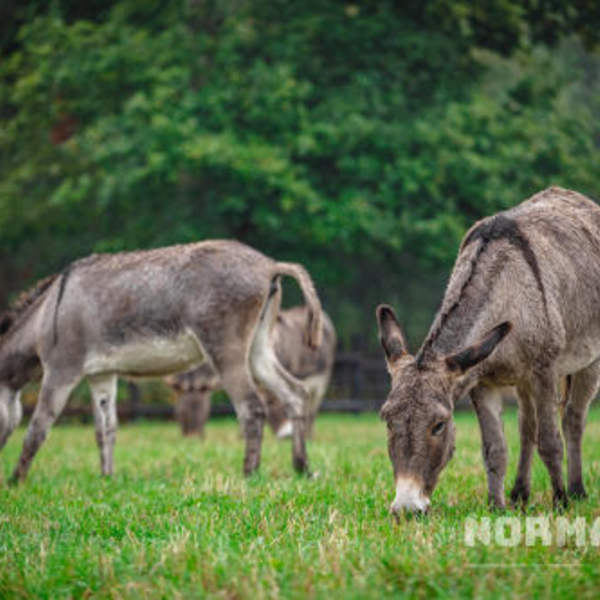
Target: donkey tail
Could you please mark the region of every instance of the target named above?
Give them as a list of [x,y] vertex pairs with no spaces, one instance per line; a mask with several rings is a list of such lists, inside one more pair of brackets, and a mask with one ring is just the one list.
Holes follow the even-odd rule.
[[309,274],[301,265],[294,263],[276,262],[274,269],[273,276],[282,275],[286,275],[295,279],[301,289],[308,311],[308,327],[305,336],[305,342],[308,347],[314,349],[318,348],[321,344],[322,330],[322,307],[313,282]]

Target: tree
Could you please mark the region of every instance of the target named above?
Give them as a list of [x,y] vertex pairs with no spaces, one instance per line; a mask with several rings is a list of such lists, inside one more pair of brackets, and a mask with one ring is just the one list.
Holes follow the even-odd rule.
[[302,261],[311,269],[345,340],[371,326],[364,323],[377,301],[395,301],[409,320],[409,334],[421,335],[440,294],[442,274],[452,263],[461,235],[474,219],[510,206],[553,182],[593,194],[600,177],[595,149],[599,135],[590,97],[578,93],[576,105],[565,106],[565,93],[584,83],[590,67],[580,62],[566,72],[560,65],[575,55],[598,61],[573,40],[582,39],[590,50],[597,42],[597,9],[590,3],[530,2],[437,0],[433,2],[375,2],[231,0],[139,3],[127,0],[116,3],[55,2],[48,11],[42,3],[12,9],[16,16],[0,37],[5,58],[0,67],[0,254],[5,272],[3,297],[38,276],[63,267],[69,260],[90,252],[155,246],[213,237],[235,237],[281,259]]

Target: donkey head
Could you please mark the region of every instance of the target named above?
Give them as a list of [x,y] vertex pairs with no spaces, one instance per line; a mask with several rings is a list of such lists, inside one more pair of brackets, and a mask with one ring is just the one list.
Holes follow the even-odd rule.
[[420,512],[426,512],[440,473],[453,455],[455,444],[455,427],[452,416],[455,401],[460,392],[464,376],[476,365],[488,357],[512,328],[509,322],[502,323],[490,331],[477,343],[450,355],[440,356],[431,350],[417,359],[409,354],[404,336],[398,321],[391,307],[382,304],[377,310],[380,338],[391,379],[391,390],[381,410],[381,417],[386,421],[388,433],[388,450],[394,471],[396,487],[396,495],[390,509],[397,516],[403,509]]

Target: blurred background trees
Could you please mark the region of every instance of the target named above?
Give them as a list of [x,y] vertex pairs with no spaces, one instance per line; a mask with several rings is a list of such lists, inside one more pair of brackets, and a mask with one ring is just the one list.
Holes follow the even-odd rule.
[[600,60],[599,56],[600,4],[549,0],[467,2],[463,0],[341,2],[332,0],[163,0],[81,1],[4,0],[0,11],[0,299],[4,305],[16,291],[86,253],[148,247],[220,237],[236,237],[279,259],[300,261],[309,268],[345,345],[375,346],[374,305],[383,301],[396,304],[413,345],[423,336],[438,304],[461,237],[473,220],[508,207],[550,184],[571,187],[591,196],[600,193]]

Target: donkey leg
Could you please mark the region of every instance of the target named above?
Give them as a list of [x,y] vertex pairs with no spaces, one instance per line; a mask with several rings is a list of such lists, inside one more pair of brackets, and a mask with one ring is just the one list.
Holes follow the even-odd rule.
[[10,411],[11,391],[7,388],[6,388],[0,392],[0,450],[2,449],[8,440],[11,433],[10,424],[11,420],[10,415]]
[[316,414],[312,414],[308,419],[307,430],[307,437],[311,440],[314,436],[314,426],[316,418]]
[[504,480],[507,464],[507,447],[501,418],[502,406],[502,397],[499,390],[487,388],[482,386],[478,386],[471,391],[471,400],[476,412],[481,430],[483,458],[487,476],[488,490],[488,501],[491,506],[500,509],[505,509],[504,486]]
[[9,415],[10,431],[11,433],[17,428],[20,423],[22,419],[23,411],[21,401],[21,392],[20,390],[14,394],[11,400],[9,407]]
[[1,451],[8,440],[10,434],[9,431],[9,412],[7,403],[0,399],[0,449]]
[[295,470],[300,473],[309,473],[309,465],[306,448],[306,432],[307,420],[305,412],[307,401],[307,393],[302,384],[291,375],[279,362],[274,352],[266,352],[251,358],[253,373],[261,385],[282,402],[292,419],[292,441],[293,465]]
[[61,413],[72,391],[79,382],[79,378],[68,380],[46,375],[43,380],[36,408],[26,434],[20,458],[11,478],[11,483],[16,483],[25,479],[34,457],[46,438],[51,427]]
[[537,426],[538,452],[549,473],[553,489],[553,501],[556,508],[568,506],[568,500],[565,489],[562,472],[563,452],[563,444],[558,425],[557,416],[559,401],[558,379],[553,372],[546,372],[532,378],[532,396],[535,404],[537,419]]
[[274,354],[275,368],[274,372],[278,377],[273,380],[274,388],[278,396],[287,407],[292,419],[293,467],[299,473],[310,473],[309,464],[306,447],[306,443],[308,424],[307,406],[308,400],[308,394],[304,386],[287,371],[279,362]]
[[105,476],[110,476],[114,473],[113,458],[114,446],[116,441],[117,419],[116,407],[117,379],[115,375],[101,376],[93,376],[88,378],[92,395],[97,443],[100,453],[101,473]]
[[224,388],[232,401],[242,428],[246,444],[243,468],[244,475],[248,476],[257,471],[260,465],[262,441],[266,411],[265,407],[255,388],[250,372],[242,357],[240,357],[240,361],[216,366]]
[[314,425],[321,405],[326,392],[327,386],[318,386],[310,391],[310,405],[308,415],[307,435],[309,439],[313,439],[314,429]]
[[211,409],[211,392],[198,392],[197,409],[197,434],[200,438],[204,437],[206,424],[209,418]]
[[22,408],[20,400],[20,391],[15,392],[6,388],[0,396],[0,452],[6,444],[10,436],[20,423],[22,416]]
[[205,392],[193,390],[183,393],[177,401],[176,412],[177,419],[179,423],[184,436],[196,436],[202,438],[204,434],[204,429],[210,414],[211,402],[210,404],[211,396],[209,392]]
[[269,389],[265,388],[261,391],[266,402],[267,410],[267,421],[274,434],[280,439],[285,439],[292,436],[292,424],[288,417],[285,407],[274,394],[271,393]]
[[591,402],[598,390],[600,383],[600,361],[573,375],[571,393],[564,410],[562,421],[562,427],[567,449],[568,473],[568,492],[571,497],[578,498],[585,498],[586,494],[583,482],[582,471],[582,441],[588,409]]
[[517,390],[519,405],[519,415],[520,453],[517,473],[514,485],[510,494],[511,502],[515,505],[519,504],[526,505],[529,499],[531,486],[531,469],[537,434],[537,423],[535,409],[530,393],[525,386],[519,386]]
[[289,373],[281,364],[274,351],[272,335],[273,325],[279,310],[280,302],[280,293],[275,293],[269,297],[261,315],[251,344],[250,355],[250,366],[252,375],[256,382],[283,403],[292,419],[293,455],[293,466],[297,472],[307,473],[309,469],[306,448],[306,407],[308,399],[308,394],[303,384]]

